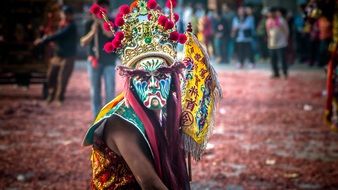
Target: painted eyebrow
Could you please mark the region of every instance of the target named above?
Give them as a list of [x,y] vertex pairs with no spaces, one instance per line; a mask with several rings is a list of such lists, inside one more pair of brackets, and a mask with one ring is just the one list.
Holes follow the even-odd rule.
[[149,72],[141,69],[133,69],[123,66],[119,66],[115,69],[118,70],[120,75],[123,76],[124,76],[128,77],[137,75],[140,76],[145,76],[150,74]]
[[165,74],[177,72],[181,72],[182,69],[185,68],[184,64],[180,62],[177,62],[172,65],[168,67],[161,67],[156,70],[153,72],[146,71],[142,69],[132,69],[125,66],[119,66],[115,69],[118,70],[120,75],[122,76],[126,76],[128,77],[137,75],[138,76],[144,76],[151,75],[152,73],[156,74],[165,73]]

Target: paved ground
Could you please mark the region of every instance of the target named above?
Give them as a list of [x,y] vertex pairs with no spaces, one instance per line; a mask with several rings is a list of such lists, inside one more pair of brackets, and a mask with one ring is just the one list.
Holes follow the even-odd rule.
[[[239,71],[232,66],[217,66],[223,90],[224,99],[219,106],[215,130],[203,160],[197,163],[193,162],[193,189],[203,190],[208,189],[242,190],[247,189],[304,189],[308,190],[325,189],[338,189],[338,134],[331,133],[323,124],[322,117],[325,98],[322,94],[325,83],[325,76],[321,70],[313,69],[302,71],[301,67],[296,68],[292,71],[289,79],[269,80],[269,72],[264,65],[259,65],[258,69],[252,70],[247,69]],[[89,149],[80,147],[82,138],[92,118],[89,105],[89,86],[86,72],[80,65],[71,79],[66,103],[61,108],[53,104],[48,106],[40,98],[41,86],[32,86],[27,90],[10,86],[0,86],[0,189],[10,190],[37,189],[87,189],[90,174],[89,157]],[[119,82],[118,89],[122,88],[123,83]]]

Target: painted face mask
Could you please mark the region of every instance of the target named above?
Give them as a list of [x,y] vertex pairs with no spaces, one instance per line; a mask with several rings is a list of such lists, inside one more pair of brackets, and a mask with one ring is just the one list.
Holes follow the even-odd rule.
[[165,60],[158,58],[148,58],[140,61],[138,65],[137,69],[146,71],[144,73],[137,75],[132,78],[132,84],[139,98],[144,105],[148,108],[152,110],[157,110],[161,109],[166,105],[169,94],[171,81],[172,79],[170,73],[158,71],[158,69],[166,66]]

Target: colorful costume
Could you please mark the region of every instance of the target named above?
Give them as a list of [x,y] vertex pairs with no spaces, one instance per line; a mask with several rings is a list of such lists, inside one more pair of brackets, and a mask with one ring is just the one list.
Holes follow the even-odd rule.
[[[322,1],[318,0],[316,1],[310,1],[306,8],[306,12],[307,18],[310,22],[314,22],[320,19],[324,19],[327,23],[323,26],[332,25],[332,31],[328,30],[323,34],[332,34],[332,42],[330,39],[330,45],[328,49],[326,46],[325,52],[330,53],[331,54],[327,64],[327,79],[326,83],[327,97],[325,109],[324,119],[326,124],[334,131],[338,132],[338,1]],[[329,52],[326,50],[329,49]]]
[[[125,91],[102,109],[95,122],[86,134],[83,145],[93,145],[92,157],[93,177],[93,189],[136,189],[140,188],[125,161],[107,147],[102,139],[103,127],[115,127],[106,125],[107,120],[113,116],[126,121],[138,131],[147,145],[149,154],[152,158],[154,168],[158,176],[169,189],[190,189],[185,158],[186,154],[191,154],[196,160],[200,159],[207,142],[207,138],[212,128],[215,104],[221,96],[217,79],[214,71],[210,64],[207,54],[191,31],[180,35],[176,30],[175,24],[179,17],[172,12],[175,2],[171,1],[167,2],[167,7],[171,9],[170,15],[164,15],[158,8],[156,1],[152,0],[147,2],[139,0],[130,5],[122,5],[114,24],[120,26],[120,31],[114,32],[112,23],[108,21],[104,10],[96,5],[91,8],[92,13],[106,21],[105,28],[115,33],[114,41],[106,43],[104,49],[108,52],[117,52],[120,56],[123,66],[118,67],[120,74],[126,78]],[[177,60],[176,46],[178,42],[185,45],[185,58],[182,62]],[[161,115],[158,120],[153,110],[160,111]]]
[[338,11],[338,2],[336,2],[335,5],[335,9],[333,17],[333,41],[331,44],[331,57],[328,63],[327,70],[327,82],[326,84],[328,97],[327,98],[325,114],[325,120],[332,130],[337,132],[338,130]]

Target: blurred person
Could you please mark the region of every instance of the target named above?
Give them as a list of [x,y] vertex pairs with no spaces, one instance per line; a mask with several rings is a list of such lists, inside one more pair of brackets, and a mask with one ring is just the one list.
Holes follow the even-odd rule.
[[[103,22],[96,19],[97,18],[92,18],[85,23],[85,34],[80,41],[82,46],[88,45],[88,73],[90,81],[91,106],[94,117],[98,114],[102,106],[102,97],[101,93],[102,81],[102,77],[104,81],[105,91],[105,103],[109,102],[114,98],[115,92],[115,70],[116,54],[108,54],[103,51],[103,47],[104,43],[110,40],[111,41],[113,36],[112,32],[105,31],[103,28]],[[109,0],[98,0],[97,3],[101,6],[108,10],[109,6]]]
[[193,33],[197,36],[199,32],[199,20],[197,16],[196,15],[196,9],[193,9],[193,11],[191,17],[191,21],[192,29]]
[[[86,133],[83,143],[84,146],[92,146],[91,160],[92,164],[92,189],[136,189],[183,190],[190,189],[189,177],[186,165],[185,156],[189,150],[194,158],[200,158],[207,137],[214,114],[213,110],[215,103],[220,97],[220,90],[216,76],[205,52],[193,34],[189,32],[185,34],[171,35],[170,39],[162,37],[167,35],[171,32],[161,26],[164,24],[155,19],[151,19],[159,13],[151,10],[156,7],[157,3],[153,1],[144,6],[145,2],[140,0],[133,9],[124,5],[120,9],[124,17],[116,21],[121,30],[115,34],[114,40],[106,43],[104,49],[108,52],[119,52],[122,62],[118,69],[126,84],[123,92],[101,110],[96,120]],[[177,60],[176,43],[182,43],[187,49],[192,51],[186,52],[184,61]],[[144,35],[152,39],[145,45]],[[188,70],[185,76],[180,77],[186,66]],[[184,80],[185,88],[181,89],[180,80]],[[188,134],[185,126],[189,126],[189,132],[194,131]],[[196,138],[204,143],[197,144]],[[195,91],[203,87],[203,91]],[[202,131],[206,133],[197,136]],[[181,102],[190,102],[186,105]],[[112,48],[115,43],[119,45]],[[143,15],[150,15],[148,18]],[[198,71],[203,68],[203,72]]]
[[254,25],[253,20],[248,18],[245,12],[245,11],[244,7],[239,7],[238,9],[237,16],[233,19],[232,28],[232,35],[235,39],[236,45],[236,54],[240,64],[236,64],[238,68],[243,68],[246,58],[248,58],[250,62],[252,69],[255,65],[255,61],[252,52],[253,29]]
[[192,22],[192,17],[194,13],[194,9],[193,8],[192,3],[187,4],[185,7],[184,5],[183,12],[183,18],[182,20],[185,26],[189,26],[187,25]]
[[[185,31],[185,26],[188,26],[189,22],[188,21],[186,25],[185,23],[184,14],[185,8],[181,5],[179,5],[176,12],[177,14],[178,12],[179,18],[183,18],[178,20],[176,25],[177,27],[177,31],[180,33],[184,33]],[[178,44],[177,46],[178,52],[183,52],[184,48],[182,44]]]
[[[255,18],[254,16],[252,7],[248,6],[246,7],[245,8],[245,12],[247,19],[250,24],[251,30],[251,36],[252,38],[251,43],[251,47],[250,56],[248,57],[253,57],[254,60],[257,52],[257,48],[256,35],[256,23]],[[254,64],[253,61],[252,64]]]
[[199,20],[198,25],[198,29],[199,33],[198,34],[198,38],[205,46],[209,54],[210,55],[212,56],[213,55],[212,42],[212,35],[213,33],[212,22],[209,16],[209,12],[207,9],[206,14],[204,14]]
[[195,5],[196,10],[195,14],[198,19],[199,19],[206,15],[207,14],[206,11],[207,9],[202,5],[204,4],[198,3]]
[[304,44],[307,44],[308,39],[304,31],[305,25],[305,18],[304,20],[305,14],[304,16],[303,10],[305,5],[300,5],[294,17],[294,27],[295,41],[296,55],[300,63],[303,63],[306,59],[306,58],[308,51],[308,47]]
[[310,23],[306,23],[308,24],[309,32],[309,65],[312,66],[316,65],[319,63],[317,62],[319,59],[319,43],[320,45],[319,38],[319,29],[318,22],[316,22],[312,24]]
[[267,59],[269,56],[269,54],[267,46],[267,39],[266,26],[266,22],[269,12],[270,11],[266,8],[263,8],[262,12],[261,13],[261,18],[256,29],[256,33],[258,49],[259,55],[261,59]]
[[295,63],[296,56],[295,51],[295,47],[294,49],[295,43],[294,25],[294,16],[292,12],[293,11],[288,11],[288,10],[284,8],[280,8],[279,11],[281,15],[279,16],[283,17],[288,25],[289,31],[288,40],[288,44],[286,52],[286,57],[287,63],[291,65]]
[[286,57],[286,49],[288,45],[288,40],[289,30],[288,25],[277,8],[271,8],[270,11],[269,17],[266,22],[266,26],[268,41],[268,47],[270,50],[270,56],[272,68],[273,73],[272,78],[276,78],[280,77],[278,63],[279,61],[282,65],[282,67],[283,73],[286,79],[288,76],[288,67]]
[[54,34],[38,39],[33,43],[36,45],[44,45],[50,42],[55,42],[57,47],[55,54],[51,59],[47,74],[47,85],[48,91],[47,102],[49,103],[56,99],[58,105],[61,105],[65,99],[65,95],[68,83],[73,71],[74,67],[74,63],[77,47],[77,27],[74,21],[74,12],[72,7],[68,6],[64,6],[60,12],[61,19],[59,24],[59,28]]
[[227,41],[226,34],[226,33],[230,31],[227,29],[226,22],[222,16],[221,18],[221,14],[217,12],[215,12],[215,18],[213,22],[214,40],[213,38],[214,44],[214,49],[216,61],[216,63],[227,62],[227,61],[225,57],[227,57],[223,54],[227,51],[224,50],[226,45],[226,39]]
[[222,17],[225,23],[223,24],[226,30],[224,30],[224,34],[225,46],[224,51],[221,53],[224,55],[224,59],[226,63],[230,63],[231,60],[233,56],[234,46],[234,39],[235,38],[231,37],[231,29],[233,20],[236,15],[233,10],[231,10],[229,6],[226,3],[222,5]]
[[321,67],[327,65],[330,55],[329,50],[329,46],[332,39],[332,25],[328,18],[327,17],[323,15],[318,20],[319,40],[319,48],[318,65]]

